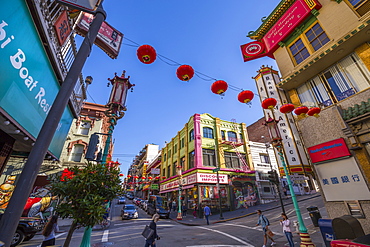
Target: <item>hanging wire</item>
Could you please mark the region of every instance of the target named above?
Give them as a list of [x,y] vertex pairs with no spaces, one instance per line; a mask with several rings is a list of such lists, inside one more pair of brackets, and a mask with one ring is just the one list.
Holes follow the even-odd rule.
[[[157,57],[165,63],[171,66],[180,66],[183,65],[167,57],[157,53]],[[213,77],[207,75],[198,71],[193,71],[195,72],[194,74],[199,78],[205,81],[217,81],[217,79]],[[135,44],[136,45],[127,44],[123,43],[121,44],[134,47],[138,47],[141,45],[136,42],[127,38],[128,37],[124,37],[124,39],[125,39]],[[230,90],[239,91],[239,92],[244,91],[243,89],[232,85],[228,83],[228,86]],[[255,93],[253,94],[259,97],[261,97],[257,94]]]
[[91,99],[93,102],[94,103],[96,104],[96,102],[90,94],[88,90],[86,91],[88,95]]

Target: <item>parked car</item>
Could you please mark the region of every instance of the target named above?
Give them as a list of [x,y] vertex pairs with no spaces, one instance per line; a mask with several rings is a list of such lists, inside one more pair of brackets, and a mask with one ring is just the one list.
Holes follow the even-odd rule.
[[126,196],[129,200],[133,200],[134,198],[134,194],[132,193],[127,193]]
[[138,213],[136,209],[135,205],[131,204],[127,204],[124,206],[123,207],[121,211],[121,214],[122,220],[127,219],[136,218],[134,219],[138,218]]
[[143,199],[139,198],[134,199],[135,201],[133,202],[137,205],[135,206],[140,206],[140,204]]
[[167,218],[168,220],[170,213],[170,211],[168,207],[166,207],[167,203],[166,204],[165,198],[157,195],[151,195],[149,198],[147,205],[147,210],[148,214],[152,215],[156,213],[160,215],[161,218]]
[[[13,242],[12,240],[11,246],[16,246],[20,244],[24,241],[27,241],[32,239],[36,234],[38,232],[42,230],[44,226],[41,219],[40,218],[32,217],[21,217],[19,222],[15,233],[13,237]],[[0,220],[1,218],[3,214],[0,214]]]
[[124,197],[119,197],[118,200],[118,204],[125,204],[126,202],[126,198]]

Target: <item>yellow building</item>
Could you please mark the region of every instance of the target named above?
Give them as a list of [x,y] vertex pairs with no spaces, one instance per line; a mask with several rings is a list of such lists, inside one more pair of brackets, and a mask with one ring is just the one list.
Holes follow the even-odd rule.
[[285,94],[287,101],[297,106],[317,107],[321,108],[320,118],[310,117],[295,117],[295,121],[298,128],[324,198],[329,217],[333,218],[349,214],[358,217],[366,233],[370,233],[370,223],[368,219],[370,212],[370,195],[369,186],[370,170],[369,165],[370,137],[369,133],[370,91],[370,44],[370,0],[282,0],[270,15],[264,19],[262,25],[255,31],[247,35],[255,41],[242,46],[245,62],[263,56],[269,56],[275,58],[281,74],[281,80],[276,82],[280,94]]

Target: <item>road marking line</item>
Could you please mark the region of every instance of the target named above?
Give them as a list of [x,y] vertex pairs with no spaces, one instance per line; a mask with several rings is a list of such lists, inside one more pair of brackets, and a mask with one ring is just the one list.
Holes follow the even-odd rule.
[[[245,228],[250,229],[261,231],[263,231],[261,227],[262,226],[258,226],[252,227],[242,225],[234,224],[223,223],[219,225],[227,225],[241,227]],[[274,232],[275,235],[283,236],[282,234],[278,233],[276,233]]]
[[247,247],[255,247],[255,246],[248,243],[236,237],[226,233],[216,230],[205,227],[196,226],[198,227],[196,228],[199,228],[211,231],[224,235],[237,241],[241,243]]
[[109,230],[105,230],[102,237],[102,241],[100,242],[108,242],[108,240]]
[[67,233],[68,232],[63,232],[65,233],[61,233],[55,236],[57,238]]

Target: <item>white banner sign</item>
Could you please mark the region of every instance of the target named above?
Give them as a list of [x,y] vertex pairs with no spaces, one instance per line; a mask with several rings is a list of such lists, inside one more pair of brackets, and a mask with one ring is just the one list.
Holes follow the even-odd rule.
[[[217,182],[217,174],[213,173],[197,173],[197,182],[200,183],[209,183],[216,184]],[[228,175],[220,174],[219,175],[219,183],[222,184],[228,184]]]
[[154,175],[156,175],[160,174],[160,169],[158,168],[155,168],[151,169],[150,173]]

